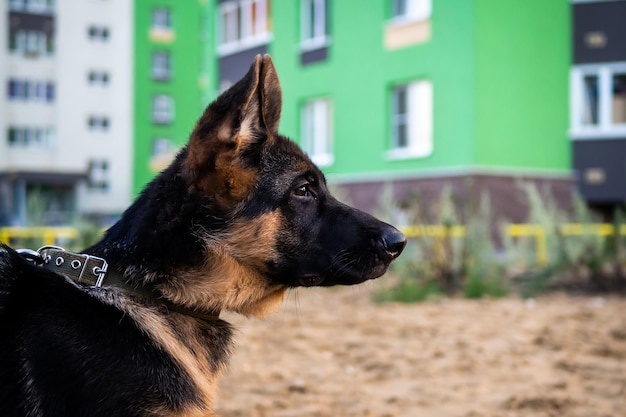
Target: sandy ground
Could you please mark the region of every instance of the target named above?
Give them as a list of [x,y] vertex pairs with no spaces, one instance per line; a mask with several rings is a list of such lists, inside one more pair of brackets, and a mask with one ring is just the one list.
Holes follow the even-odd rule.
[[609,417],[626,416],[626,299],[614,297],[587,297],[558,294],[542,297],[533,302],[517,299],[471,301],[458,299],[410,305],[388,304],[380,306],[370,302],[372,286],[356,288],[300,290],[291,293],[284,306],[265,320],[249,319],[229,315],[227,319],[238,327],[237,344],[229,372],[222,381],[216,410],[222,417],[355,416],[397,417],[404,416],[470,417],[489,416],[562,416]]

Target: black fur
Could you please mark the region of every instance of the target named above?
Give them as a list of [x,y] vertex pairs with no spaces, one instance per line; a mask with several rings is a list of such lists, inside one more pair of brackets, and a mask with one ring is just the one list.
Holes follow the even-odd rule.
[[[2,339],[0,346],[0,415],[4,417],[45,416],[74,417],[95,416],[125,416],[144,415],[147,405],[162,404],[174,412],[194,401],[195,389],[179,366],[148,338],[127,315],[112,306],[103,303],[58,275],[44,270],[23,260],[20,255],[9,249],[0,256],[0,284],[0,332]],[[208,339],[219,344],[214,362],[224,362],[231,333],[230,326],[223,321],[204,323]]]

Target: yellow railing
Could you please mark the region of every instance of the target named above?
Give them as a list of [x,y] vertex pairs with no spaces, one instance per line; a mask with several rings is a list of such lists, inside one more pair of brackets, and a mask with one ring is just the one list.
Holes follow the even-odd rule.
[[[509,224],[506,229],[507,235],[512,238],[529,237],[535,239],[536,261],[538,265],[546,265],[549,259],[548,255],[546,230],[543,226],[534,224]],[[452,237],[464,237],[466,233],[466,227],[461,225],[448,226],[438,225],[426,225],[422,226],[407,226],[400,228],[408,238],[425,237],[442,238],[447,236]],[[606,237],[616,234],[615,225],[606,223],[592,224],[569,223],[559,226],[559,232],[564,236],[587,236],[594,235],[602,237]],[[618,234],[626,237],[626,223],[619,226]]]
[[77,229],[73,227],[0,227],[0,242],[9,244],[16,239],[41,239],[43,245],[52,245],[59,244],[59,242],[76,239],[79,237],[79,233]]
[[422,236],[429,237],[436,237],[440,238],[448,236],[453,237],[461,237],[465,236],[466,230],[465,226],[461,225],[446,226],[442,225],[414,225],[412,226],[406,226],[401,228],[401,230],[406,236],[410,238]]
[[535,239],[536,259],[537,264],[542,266],[548,264],[548,256],[546,236],[545,230],[542,226],[531,224],[509,224],[506,230],[508,236],[516,238],[523,237],[531,237]]

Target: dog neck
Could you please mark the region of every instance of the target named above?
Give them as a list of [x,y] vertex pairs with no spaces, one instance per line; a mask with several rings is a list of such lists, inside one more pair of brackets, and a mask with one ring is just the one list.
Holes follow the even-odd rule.
[[44,247],[39,250],[39,258],[44,268],[64,276],[80,284],[95,287],[112,287],[120,289],[124,292],[136,298],[150,301],[165,307],[168,311],[172,311],[207,321],[219,319],[220,310],[205,310],[186,308],[166,300],[158,290],[151,286],[140,286],[132,284],[120,273],[115,269],[110,269],[106,259],[90,255],[70,252],[58,247]]

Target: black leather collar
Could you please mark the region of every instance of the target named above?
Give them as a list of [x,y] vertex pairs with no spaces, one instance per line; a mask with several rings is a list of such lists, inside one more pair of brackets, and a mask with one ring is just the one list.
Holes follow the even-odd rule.
[[220,311],[201,311],[179,306],[163,299],[161,295],[153,289],[144,287],[136,287],[127,283],[122,274],[110,269],[105,259],[90,255],[72,252],[57,246],[45,246],[37,250],[24,249],[16,250],[20,255],[31,262],[51,271],[64,276],[80,284],[92,287],[113,287],[121,289],[133,296],[152,300],[172,311],[207,321],[219,320]]

